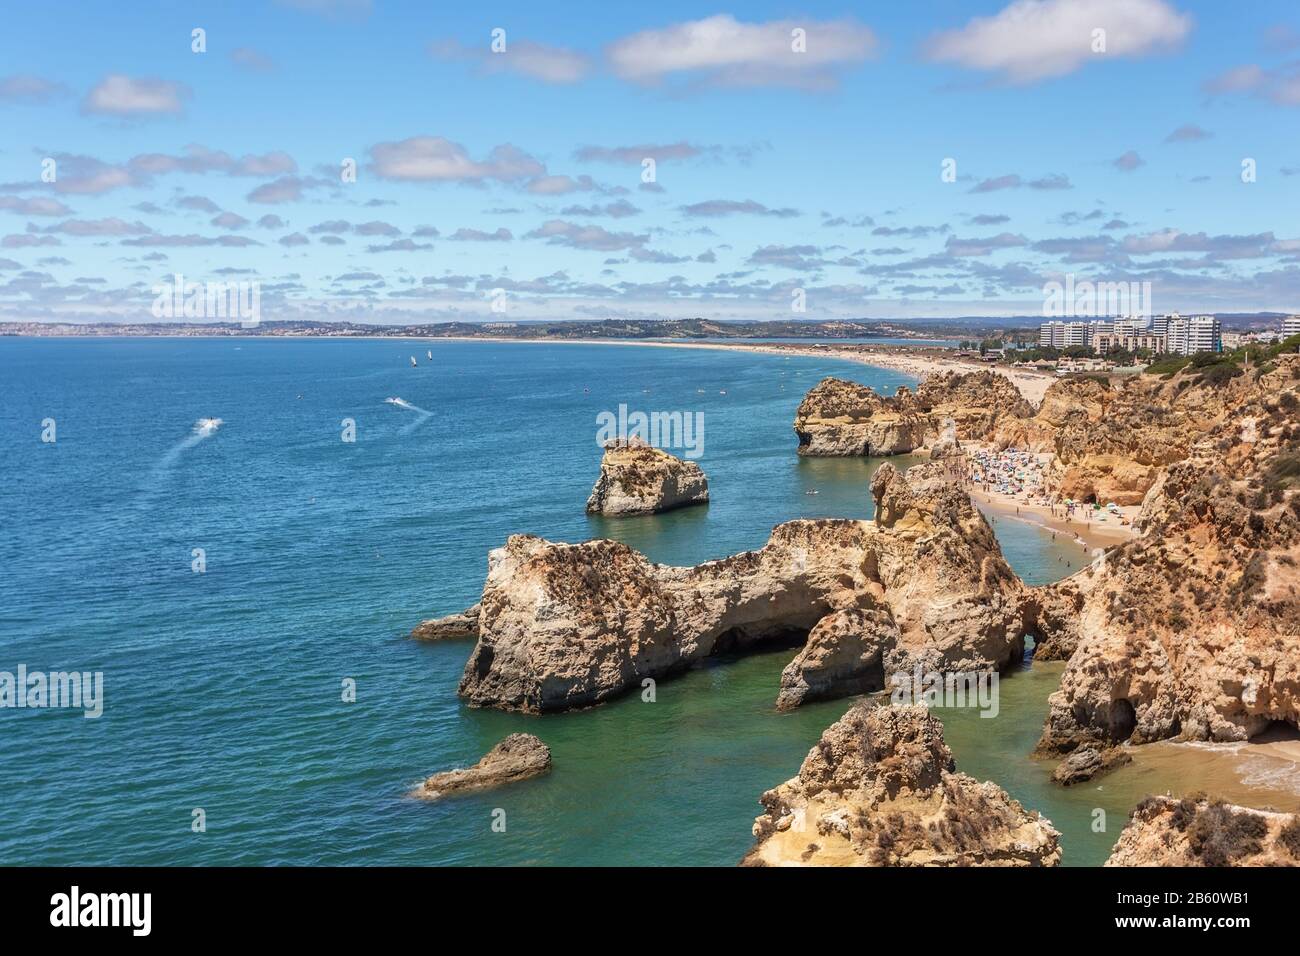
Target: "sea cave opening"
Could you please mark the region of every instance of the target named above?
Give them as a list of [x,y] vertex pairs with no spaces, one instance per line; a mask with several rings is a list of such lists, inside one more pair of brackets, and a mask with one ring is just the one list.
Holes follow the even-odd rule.
[[1300,731],[1295,724],[1286,720],[1276,719],[1270,721],[1259,731],[1249,737],[1250,743],[1270,743],[1294,741],[1300,740]]
[[1122,698],[1111,702],[1107,723],[1109,735],[1113,743],[1120,743],[1129,739],[1136,726],[1136,711],[1129,700]]

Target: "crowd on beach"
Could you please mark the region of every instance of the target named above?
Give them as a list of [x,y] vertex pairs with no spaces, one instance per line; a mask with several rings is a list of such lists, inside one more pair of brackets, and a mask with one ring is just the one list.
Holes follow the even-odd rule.
[[1019,516],[1022,508],[1051,517],[1069,526],[1077,522],[1085,529],[1103,525],[1128,526],[1129,520],[1114,504],[1077,501],[1050,490],[1047,481],[1047,469],[1052,456],[1022,450],[965,446],[959,453],[943,460],[944,471],[949,480],[968,491],[981,492],[990,499],[999,498]]

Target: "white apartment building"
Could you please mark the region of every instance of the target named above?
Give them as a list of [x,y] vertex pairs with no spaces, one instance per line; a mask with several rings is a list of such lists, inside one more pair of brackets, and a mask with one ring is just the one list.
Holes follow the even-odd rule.
[[1091,344],[1094,326],[1101,323],[1080,321],[1064,322],[1060,320],[1040,323],[1039,347],[1048,347],[1060,349],[1076,346],[1087,346]]
[[1167,336],[1168,332],[1168,324],[1172,321],[1180,320],[1181,316],[1177,313],[1169,313],[1171,314],[1156,315],[1152,316],[1150,332],[1156,335]]
[[1184,318],[1171,315],[1168,319],[1166,339],[1168,350],[1173,353],[1184,355],[1192,355],[1198,352],[1222,352],[1222,332],[1220,320],[1212,316],[1195,316]]
[[1282,333],[1284,339],[1293,335],[1300,334],[1300,315],[1292,315],[1283,319],[1283,324]]

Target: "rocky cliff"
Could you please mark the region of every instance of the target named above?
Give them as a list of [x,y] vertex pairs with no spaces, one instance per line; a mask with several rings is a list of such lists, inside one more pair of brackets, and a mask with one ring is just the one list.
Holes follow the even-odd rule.
[[1041,815],[1026,810],[999,787],[957,772],[939,720],[922,707],[874,706],[864,701],[854,706],[824,733],[803,762],[798,775],[760,797],[765,813],[754,822],[755,846],[742,861],[744,865],[875,866],[1054,866],[1060,861],[1059,834]]
[[999,670],[1019,661],[1023,652],[1023,587],[1003,558],[992,531],[964,493],[943,483],[941,465],[913,467],[906,478],[889,464],[879,468],[872,482],[877,520],[796,520],[777,526],[762,549],[691,567],[657,566],[624,544],[603,540],[568,545],[519,534],[491,553],[478,621],[479,637],[458,689],[471,705],[539,712],[596,704],[652,678],[664,677],[714,655],[774,640],[805,640],[824,618],[831,617],[781,681],[786,706],[808,697],[854,692],[916,666],[943,671]]
[[989,441],[1003,420],[1032,417],[1033,409],[1007,377],[990,371],[963,373],[949,372],[925,378],[915,393],[903,386],[894,397],[883,397],[867,386],[835,378],[826,378],[807,393],[796,413],[794,428],[799,440],[798,454],[813,456],[886,456],[910,452],[940,439],[951,428],[951,440]]
[[1198,797],[1182,799],[1154,796],[1147,798],[1136,807],[1105,865],[1109,867],[1217,867],[1300,866],[1300,815],[1255,810]]
[[1295,728],[1300,722],[1300,498],[1300,356],[1288,355],[1242,390],[1215,427],[1190,447],[1186,459],[1168,467],[1146,497],[1140,523],[1146,534],[1110,550],[1086,593],[1080,592],[1074,632],[1078,642],[1053,697],[1039,750],[1060,755],[1083,745],[1104,747],[1123,741],[1142,743],[1168,738],[1221,741],[1245,741],[1277,725]]
[[1034,415],[1033,407],[1009,378],[991,370],[965,373],[947,372],[926,377],[917,388],[915,402],[937,429],[947,422],[954,423],[957,440],[984,442],[991,439],[1004,422],[1025,420]]
[[1195,442],[1223,426],[1235,408],[1242,403],[1251,386],[1247,376],[1217,386],[1203,383],[1198,372],[1185,372],[1166,380],[1156,376],[1139,376],[1061,415],[1053,442],[1055,458],[1048,482],[1063,498],[1129,505],[1140,504],[1165,468],[1188,457]]
[[608,445],[604,451],[599,475],[586,506],[587,512],[612,516],[656,513],[690,505],[707,503],[709,499],[707,478],[697,463],[680,459],[662,450],[635,442]]

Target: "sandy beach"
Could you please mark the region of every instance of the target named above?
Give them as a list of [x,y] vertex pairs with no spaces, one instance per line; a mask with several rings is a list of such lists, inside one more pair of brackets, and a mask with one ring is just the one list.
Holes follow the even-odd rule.
[[[971,491],[971,499],[981,510],[1003,517],[1017,519],[1046,528],[1058,535],[1069,537],[1079,543],[1081,552],[1092,558],[1096,549],[1104,549],[1131,539],[1137,535],[1130,525],[1121,525],[1113,516],[1104,521],[1092,521],[1061,517],[1059,507],[1054,515],[1049,507],[1034,503],[1027,503],[1015,497],[976,489]],[[1123,509],[1130,522],[1138,508]]]
[[[692,342],[603,339],[581,340],[541,340],[504,337],[447,337],[420,340],[425,341],[485,341],[514,343],[600,345],[744,351],[778,355],[801,354],[832,358],[901,371],[919,379],[946,372],[993,371],[1006,377],[1015,384],[1027,400],[1037,406],[1052,383],[1056,380],[1055,376],[1042,372],[1011,368],[997,364],[937,355],[935,347],[892,346],[857,344],[833,345],[822,343]],[[913,349],[925,348],[926,352],[917,352]]]
[[1054,455],[1048,452],[1033,453],[1014,449],[1001,449],[981,443],[966,442],[960,458],[950,460],[967,490],[976,506],[987,512],[1036,524],[1078,542],[1082,551],[1090,552],[1123,542],[1135,536],[1133,521],[1140,510],[1138,506],[1094,508],[1090,505],[1070,505],[1049,491],[1049,479]]

